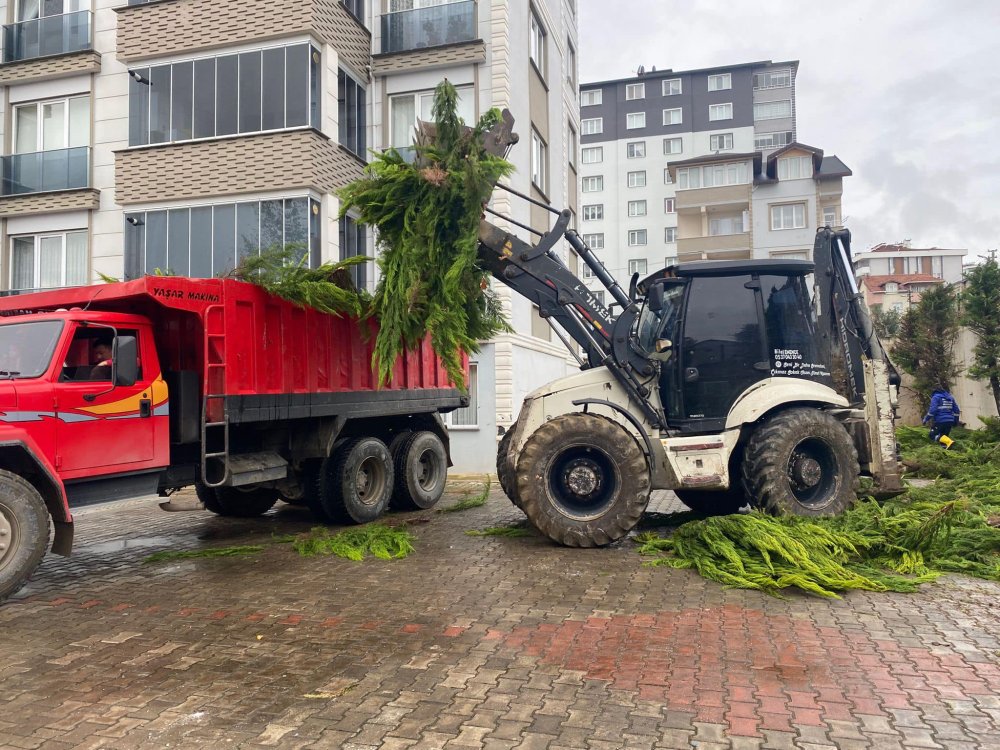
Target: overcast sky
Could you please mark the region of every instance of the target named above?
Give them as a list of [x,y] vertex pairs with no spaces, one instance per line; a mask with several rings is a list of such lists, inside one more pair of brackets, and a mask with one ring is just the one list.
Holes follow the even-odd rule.
[[631,76],[638,67],[681,70],[763,60],[800,60],[797,82],[797,139],[840,157],[855,173],[844,181],[843,212],[857,252],[878,243],[910,239],[914,247],[968,248],[971,256],[1000,245],[1000,3],[990,0],[844,0],[820,3],[809,0],[620,0],[611,2],[579,0],[581,83]]

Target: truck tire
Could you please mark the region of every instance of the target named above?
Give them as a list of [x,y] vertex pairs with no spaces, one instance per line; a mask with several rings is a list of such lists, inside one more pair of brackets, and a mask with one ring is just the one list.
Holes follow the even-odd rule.
[[199,483],[196,487],[196,492],[207,509],[218,515],[230,517],[250,518],[262,515],[272,508],[279,498],[278,492],[275,488],[261,487],[250,487],[245,489],[240,487],[222,487],[210,488]]
[[0,470],[0,601],[15,593],[23,586],[38,567],[48,548],[50,531],[50,520],[47,508],[39,492],[25,479],[8,471]]
[[407,510],[419,510],[431,508],[438,502],[443,494],[447,480],[448,458],[444,444],[435,433],[428,431],[419,431],[411,434],[398,445],[393,457],[395,483],[391,503],[396,508]]
[[840,514],[856,500],[856,489],[860,472],[856,447],[842,424],[832,415],[814,408],[795,408],[781,412],[762,423],[752,434],[747,444],[742,469],[744,489],[757,505],[772,513],[814,517]]
[[517,486],[515,473],[512,469],[512,462],[508,461],[508,455],[513,434],[513,428],[506,431],[499,442],[497,449],[496,468],[498,481],[503,491],[513,504],[520,510],[521,506],[517,490]]
[[728,515],[736,513],[740,508],[747,505],[746,495],[740,483],[737,487],[726,490],[705,491],[678,489],[673,491],[681,501],[694,512],[707,516]]
[[538,428],[527,440],[517,460],[517,489],[522,509],[539,531],[558,543],[575,547],[592,547],[606,545],[625,536],[640,519],[648,503],[651,485],[649,468],[643,452],[633,436],[614,421],[599,415],[576,413],[557,417]]
[[332,519],[360,524],[374,521],[384,513],[388,506],[394,483],[394,472],[392,458],[385,443],[375,437],[363,437],[346,440],[324,465],[321,484],[321,500],[326,514]]

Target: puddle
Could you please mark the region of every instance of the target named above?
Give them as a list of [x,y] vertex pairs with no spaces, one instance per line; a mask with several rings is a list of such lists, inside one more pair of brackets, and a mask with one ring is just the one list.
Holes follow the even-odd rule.
[[149,536],[114,540],[91,544],[81,545],[80,552],[90,554],[104,554],[133,549],[146,549],[156,547],[173,546],[176,540],[163,536]]

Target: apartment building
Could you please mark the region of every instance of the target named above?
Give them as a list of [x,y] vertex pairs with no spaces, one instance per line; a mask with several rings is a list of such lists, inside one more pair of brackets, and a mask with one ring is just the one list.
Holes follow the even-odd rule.
[[923,274],[950,284],[961,282],[963,275],[963,268],[968,251],[964,249],[924,248],[913,248],[907,243],[881,243],[868,250],[854,254],[853,263],[856,275],[860,279],[866,276],[883,276],[887,275],[900,276]]
[[[0,96],[3,173],[0,207],[0,294],[89,283],[103,275],[127,279],[161,271],[207,278],[230,271],[244,256],[281,245],[302,248],[313,264],[376,252],[373,234],[350,216],[340,219],[336,189],[361,176],[370,148],[409,147],[417,119],[430,119],[433,88],[445,77],[459,88],[462,114],[469,123],[493,106],[512,110],[522,141],[510,155],[518,170],[509,185],[542,201],[576,210],[579,110],[576,81],[577,22],[575,0],[371,0],[0,0],[0,18],[5,22],[0,67]],[[498,427],[512,423],[525,393],[566,371],[566,351],[533,305],[498,288],[516,332],[489,343],[472,363],[471,406],[450,416],[455,466],[461,471],[486,471],[492,468]],[[520,224],[549,227],[550,213],[503,193],[492,208]],[[378,270],[370,262],[354,271],[357,284],[373,288]]]

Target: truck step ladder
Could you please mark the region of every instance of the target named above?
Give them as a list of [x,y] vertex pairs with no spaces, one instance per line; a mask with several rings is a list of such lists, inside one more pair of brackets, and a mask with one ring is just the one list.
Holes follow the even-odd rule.
[[201,445],[201,480],[208,487],[224,486],[229,477],[229,428],[228,405],[226,395],[226,350],[224,332],[224,310],[222,305],[213,305],[206,310],[205,317],[206,332],[204,357],[205,373],[205,393],[203,401]]

